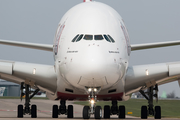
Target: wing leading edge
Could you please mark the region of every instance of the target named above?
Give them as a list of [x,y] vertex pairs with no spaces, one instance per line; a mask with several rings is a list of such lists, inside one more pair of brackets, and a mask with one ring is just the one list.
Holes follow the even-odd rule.
[[[53,49],[53,45],[45,44],[32,43],[24,42],[13,41],[5,40],[0,39],[0,44],[9,45],[13,46],[22,47],[36,49],[48,51],[51,51],[52,53]],[[131,51],[139,50],[148,49],[155,48],[164,47],[171,46],[180,45],[180,40],[176,41],[174,41],[162,42],[151,43],[141,44],[135,44],[131,45]]]
[[14,41],[4,40],[0,39],[0,44],[7,45],[15,46],[20,47],[30,48],[35,49],[49,51],[51,51],[52,53],[53,49],[53,45],[45,44],[30,43],[26,42],[22,42]]
[[9,81],[14,82],[20,84],[22,83],[20,82],[24,82],[27,84],[31,85],[31,87],[37,87],[42,90],[50,93],[53,94],[55,93],[57,86],[57,81],[56,74],[54,68],[54,66],[46,65],[37,64],[29,63],[16,62],[4,61],[0,61],[0,78]]
[[126,95],[128,95],[135,92],[139,91],[142,88],[147,88],[151,86],[153,86],[157,84],[160,85],[171,82],[176,81],[180,82],[180,62],[174,62],[170,63],[165,63],[157,64],[141,65],[129,67],[127,73],[126,77],[125,86]]
[[148,49],[155,48],[164,47],[171,46],[180,45],[180,40],[176,40],[178,41],[174,41],[160,42],[153,43],[139,44],[135,44],[131,45],[131,51],[139,50]]

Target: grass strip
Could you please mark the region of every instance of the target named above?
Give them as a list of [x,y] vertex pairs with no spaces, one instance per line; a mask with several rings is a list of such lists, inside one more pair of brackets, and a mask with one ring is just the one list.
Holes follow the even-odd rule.
[[[157,104],[155,100],[154,102],[154,106],[161,106],[162,116],[162,118],[180,118],[180,100],[159,100]],[[127,101],[124,101],[118,102],[118,106],[121,105],[125,105],[126,109],[126,115],[128,111],[133,113],[132,116],[140,117],[141,115],[141,106],[144,105],[148,105],[148,104],[147,100],[143,99],[131,99]],[[99,101],[101,102],[97,102],[96,105],[100,105],[103,109],[104,107],[104,105],[110,105],[111,107],[111,102],[109,101]],[[90,105],[89,101],[84,101],[80,102],[75,102],[75,104],[86,105]]]

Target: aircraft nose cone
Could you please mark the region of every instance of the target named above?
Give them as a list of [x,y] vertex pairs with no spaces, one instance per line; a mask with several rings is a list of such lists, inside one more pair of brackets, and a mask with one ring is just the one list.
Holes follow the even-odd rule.
[[109,54],[107,54],[108,52],[102,49],[100,49],[97,45],[93,45],[87,49],[85,49],[74,56],[72,62],[68,63],[61,67],[60,68],[61,73],[64,73],[65,78],[73,85],[76,86],[80,85],[81,86],[100,87],[107,85],[111,85],[117,82],[118,81],[121,75],[121,71],[119,63],[118,62],[120,61],[114,61],[114,58],[110,57],[111,56],[108,57]]
[[77,69],[80,78],[79,79],[78,83],[76,83],[82,86],[84,86],[95,87],[104,86],[108,84],[106,76],[107,76],[108,72],[108,67],[107,63],[103,62],[103,58],[101,57],[92,57],[92,55],[89,59],[85,59],[83,60],[87,62],[81,62],[81,65],[78,66],[78,71]]
[[105,51],[101,51],[101,50],[96,44],[92,44],[87,50],[82,53],[81,62],[80,68],[83,70],[84,76],[86,76],[86,78],[97,79],[104,77],[105,70],[107,69],[108,60],[106,60],[106,56]]

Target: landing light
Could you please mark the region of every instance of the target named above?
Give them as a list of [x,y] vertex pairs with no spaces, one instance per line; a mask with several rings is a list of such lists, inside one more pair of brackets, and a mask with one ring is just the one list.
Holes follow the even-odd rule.
[[146,70],[146,74],[148,77],[149,73],[148,69],[146,69]]
[[92,103],[90,104],[94,104],[96,102],[92,99],[90,102]]
[[98,91],[96,90],[98,89],[94,88],[94,92]]
[[33,74],[36,74],[36,68],[33,69]]
[[90,92],[93,90],[90,88],[87,90]]

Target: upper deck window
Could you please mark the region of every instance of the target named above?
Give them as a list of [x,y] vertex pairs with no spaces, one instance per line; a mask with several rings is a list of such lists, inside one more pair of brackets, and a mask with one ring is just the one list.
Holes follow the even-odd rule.
[[80,34],[76,35],[72,41],[73,42],[75,42],[77,38],[79,35]]
[[77,38],[76,42],[78,42],[83,38],[83,34],[82,34]]
[[94,40],[103,40],[104,39],[102,35],[94,35]]
[[108,36],[114,44],[115,40],[109,35]]
[[109,42],[111,42],[111,41],[107,35],[103,35],[105,39]]
[[93,35],[85,35],[83,39],[88,40],[93,40]]

